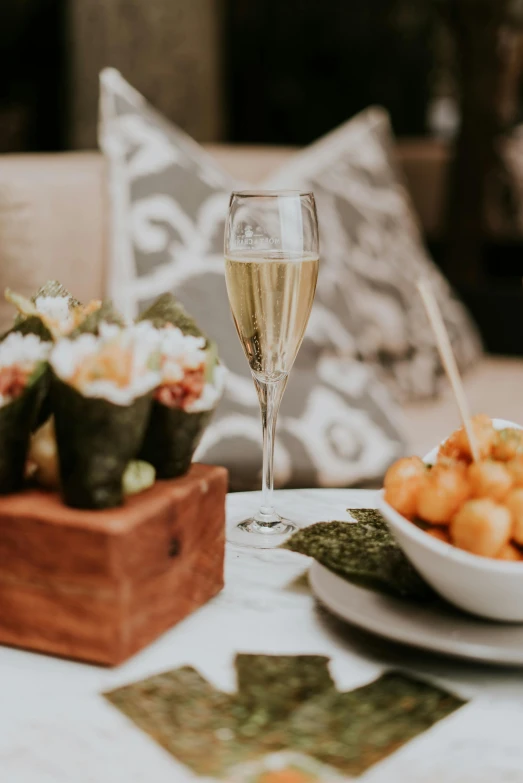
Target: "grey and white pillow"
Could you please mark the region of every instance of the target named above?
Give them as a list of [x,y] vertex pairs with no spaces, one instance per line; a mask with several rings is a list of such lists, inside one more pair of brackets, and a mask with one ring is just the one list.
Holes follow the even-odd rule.
[[[343,487],[367,482],[372,485],[381,479],[388,465],[405,451],[401,436],[401,416],[387,389],[377,378],[372,369],[358,360],[326,356],[320,358],[308,369],[297,366],[293,368],[281,406],[275,442],[275,484],[281,487]],[[201,461],[228,466],[232,487],[237,490],[258,489],[261,485],[262,448],[261,443],[261,424],[258,401],[250,376],[243,366],[232,377],[213,424],[206,431],[197,456]],[[247,366],[242,354],[239,359]]]
[[[404,194],[384,159],[376,131],[369,142],[362,128],[370,121],[363,115],[332,135],[341,165],[329,151],[328,139],[316,146],[316,154],[304,160],[304,179],[311,182],[318,198],[323,246],[319,290],[307,334],[282,403],[275,452],[275,476],[279,486],[342,486],[380,478],[388,464],[403,451],[401,415],[387,390],[366,361],[387,359],[388,377],[405,389],[413,379],[425,393],[436,377],[438,364],[428,330],[415,303],[402,291],[401,284],[412,286],[414,269],[422,268],[436,279],[440,297],[449,295],[444,283],[424,255],[402,272],[400,256],[419,250]],[[128,317],[134,317],[159,294],[171,289],[217,343],[230,375],[225,398],[199,449],[198,459],[228,466],[234,488],[258,487],[261,456],[261,428],[256,393],[230,315],[224,279],[223,232],[230,191],[238,186],[197,144],[158,115],[115,70],[102,72],[100,144],[109,161],[112,218],[112,243],[109,294]],[[470,330],[463,310],[449,298],[449,306],[444,308],[461,330]],[[469,348],[457,352],[462,364],[472,359],[477,346],[473,331],[464,341]],[[392,268],[379,255],[396,238]],[[336,173],[338,167],[349,179],[357,169],[359,179],[343,184]],[[345,161],[345,134],[352,147],[361,147],[361,161],[355,148]],[[355,228],[356,236],[349,244],[345,233]],[[412,341],[424,336],[418,354]],[[287,167],[281,174],[287,182],[293,174]]]
[[[113,70],[102,74],[102,107],[100,143],[110,163],[110,191],[112,211],[112,245],[109,293],[119,308],[132,318],[162,292],[172,290],[201,325],[218,343],[220,354],[230,373],[225,395],[214,420],[206,432],[197,455],[200,460],[227,465],[235,490],[260,487],[261,450],[261,425],[257,395],[230,314],[224,278],[223,233],[230,191],[239,185],[219,169],[211,158],[182,132],[168,124]],[[275,479],[278,486],[342,486],[379,479],[390,462],[403,452],[400,414],[385,387],[376,378],[373,370],[352,357],[322,356],[317,352],[322,326],[320,317],[316,330],[312,324],[310,344],[317,354],[295,367],[282,403],[275,446]]]
[[394,161],[392,133],[387,113],[380,108],[369,108],[328,135],[295,155],[264,184],[273,188],[298,187],[314,190],[321,229],[321,254],[323,268],[316,295],[317,310],[336,314],[338,321],[352,337],[355,355],[377,366],[388,384],[403,401],[434,396],[438,391],[439,379],[443,372],[432,333],[416,285],[420,276],[429,279],[441,308],[460,369],[465,370],[481,356],[481,344],[478,333],[468,313],[426,252],[412,205]]

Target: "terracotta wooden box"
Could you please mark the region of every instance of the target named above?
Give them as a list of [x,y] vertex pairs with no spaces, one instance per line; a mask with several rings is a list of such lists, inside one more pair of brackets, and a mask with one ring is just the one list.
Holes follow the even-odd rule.
[[108,665],[118,664],[142,648],[219,592],[223,584],[227,472],[224,468],[194,464],[188,474],[180,479],[157,482],[154,487],[127,501],[124,507],[100,512],[80,511],[64,506],[57,495],[34,490],[0,498],[0,643],[12,645]]

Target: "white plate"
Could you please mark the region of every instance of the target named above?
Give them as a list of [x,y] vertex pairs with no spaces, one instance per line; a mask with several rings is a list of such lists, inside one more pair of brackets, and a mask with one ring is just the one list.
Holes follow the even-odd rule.
[[[402,550],[420,575],[445,599],[461,609],[479,616],[500,622],[523,622],[523,564],[519,562],[509,562],[486,557],[480,557],[429,536],[425,532],[401,515],[387,503],[382,492],[378,507]],[[492,419],[494,426],[498,430],[508,427],[523,429],[519,424],[499,419]],[[436,449],[423,459],[428,463],[433,463],[438,455]]]
[[503,665],[523,666],[523,625],[491,622],[465,614],[444,603],[428,606],[410,601],[390,598],[372,590],[360,588],[337,576],[315,561],[309,575],[312,590],[321,603],[340,618],[364,630],[386,638],[395,642],[457,657]]

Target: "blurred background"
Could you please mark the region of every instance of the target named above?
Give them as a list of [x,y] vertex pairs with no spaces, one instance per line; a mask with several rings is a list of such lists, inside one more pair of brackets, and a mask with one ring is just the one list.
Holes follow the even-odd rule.
[[474,312],[491,350],[507,353],[521,352],[523,329],[521,281],[523,274],[523,77],[523,0],[368,0],[356,3],[345,0],[39,0],[0,0],[0,153],[96,148],[98,73],[103,66],[114,66],[165,115],[201,142],[305,146],[370,104],[380,104],[390,112],[405,173],[433,255]]

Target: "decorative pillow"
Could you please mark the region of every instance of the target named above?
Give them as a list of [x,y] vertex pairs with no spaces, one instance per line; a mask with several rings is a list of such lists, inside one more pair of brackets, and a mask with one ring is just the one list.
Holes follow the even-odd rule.
[[[364,483],[378,483],[392,460],[405,452],[402,437],[402,417],[385,386],[380,382],[371,368],[354,359],[324,356],[319,358],[310,369],[294,366],[281,404],[275,443],[275,482],[278,486],[295,487],[341,487]],[[261,421],[258,401],[249,370],[239,366],[232,376],[214,422],[205,433],[197,457],[200,461],[225,465],[229,468],[232,487],[237,490],[261,488],[262,447],[261,442]],[[247,365],[240,348],[240,360]]]
[[[112,207],[112,252],[108,294],[128,317],[134,317],[160,293],[171,289],[206,331],[217,341],[221,356],[230,373],[224,400],[200,447],[197,459],[223,464],[230,469],[232,487],[248,489],[260,487],[261,449],[261,419],[253,382],[231,318],[224,279],[223,232],[230,191],[239,185],[230,179],[198,145],[155,113],[116,71],[110,70],[102,72],[102,109],[100,143],[110,163],[109,187]],[[379,479],[389,463],[403,451],[401,417],[386,388],[378,381],[373,371],[351,356],[352,340],[335,315],[325,323],[317,316],[308,333],[305,357],[294,367],[281,407],[275,450],[275,475],[278,486],[341,486]],[[322,356],[318,348],[335,350],[337,341],[337,355]],[[330,330],[335,338],[327,339]]]
[[357,356],[380,367],[383,377],[403,401],[433,396],[438,392],[438,381],[443,372],[432,333],[416,285],[421,276],[431,281],[445,320],[460,369],[464,370],[479,358],[481,351],[479,335],[468,313],[427,254],[410,200],[394,162],[392,132],[386,111],[371,107],[293,157],[263,184],[270,188],[298,187],[314,190],[321,229],[321,255],[323,266],[316,296],[316,304],[336,316],[353,338],[354,348]]

